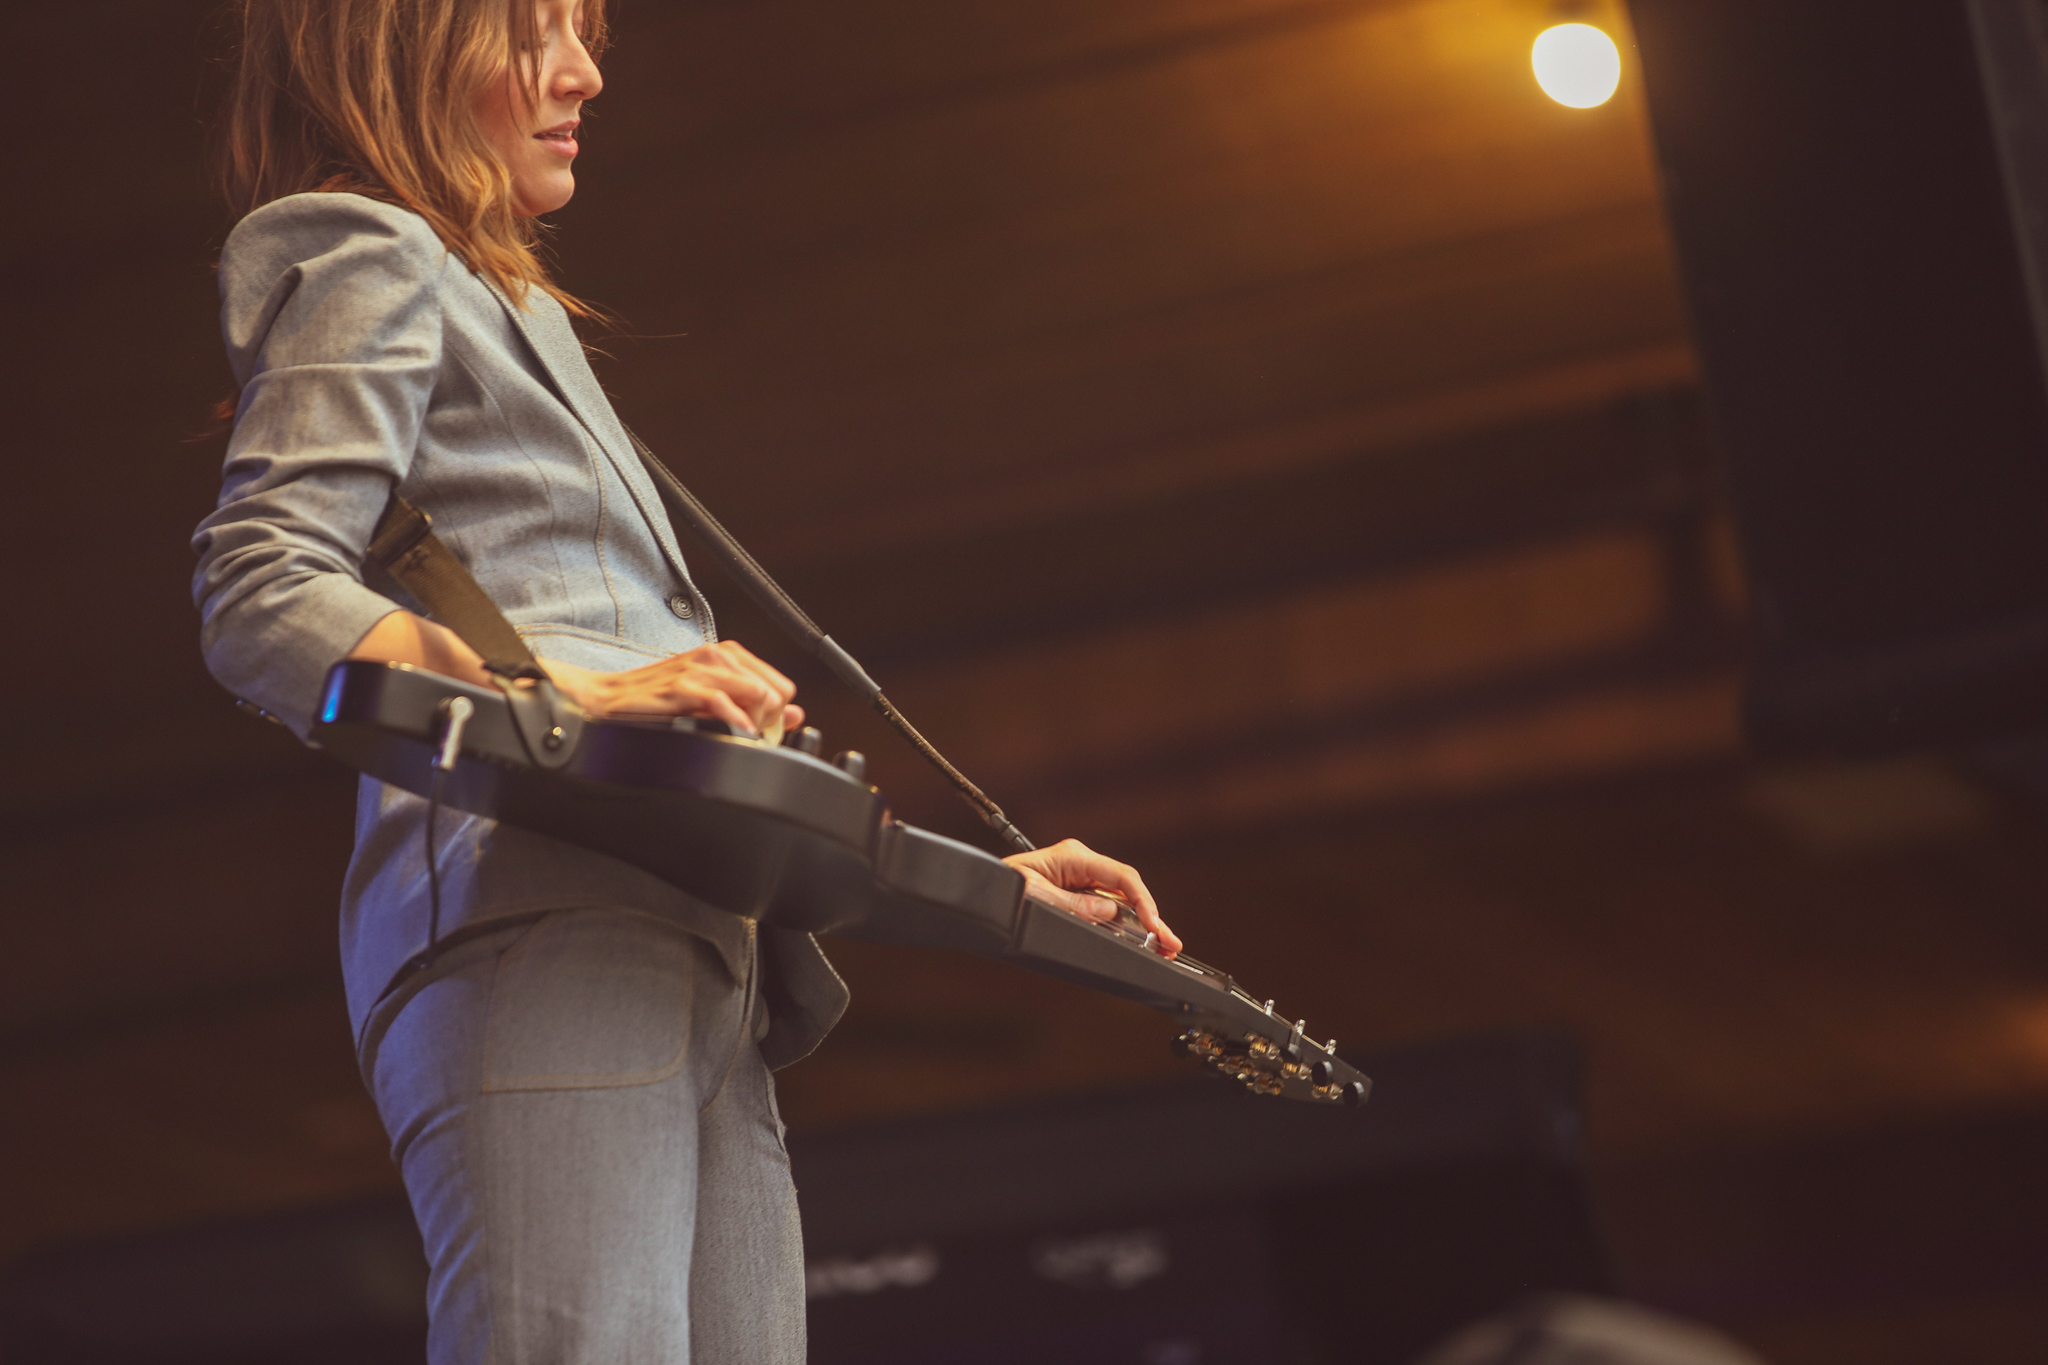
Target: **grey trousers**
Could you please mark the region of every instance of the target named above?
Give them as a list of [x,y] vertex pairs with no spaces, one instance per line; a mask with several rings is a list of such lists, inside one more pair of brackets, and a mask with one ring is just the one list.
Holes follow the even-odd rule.
[[431,1268],[429,1361],[441,1365],[801,1365],[805,1354],[803,1266],[795,1199],[771,1077],[758,1052],[753,980],[735,982],[711,946],[663,921],[613,910],[568,910],[458,946],[376,1011],[365,1037],[366,1070],[424,1237]]

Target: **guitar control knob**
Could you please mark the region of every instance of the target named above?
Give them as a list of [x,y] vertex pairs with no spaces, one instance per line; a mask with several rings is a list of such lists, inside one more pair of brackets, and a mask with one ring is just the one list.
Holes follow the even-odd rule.
[[1329,1060],[1318,1060],[1310,1067],[1310,1077],[1312,1084],[1319,1088],[1326,1087],[1332,1083],[1334,1076],[1334,1068]]
[[1367,1096],[1367,1088],[1363,1082],[1355,1081],[1343,1086],[1340,1097],[1343,1104],[1348,1107],[1359,1108],[1365,1103]]
[[865,757],[861,752],[849,750],[837,754],[832,760],[833,765],[856,781],[865,781]]
[[785,736],[785,745],[815,758],[821,751],[823,746],[823,733],[814,727],[806,726]]

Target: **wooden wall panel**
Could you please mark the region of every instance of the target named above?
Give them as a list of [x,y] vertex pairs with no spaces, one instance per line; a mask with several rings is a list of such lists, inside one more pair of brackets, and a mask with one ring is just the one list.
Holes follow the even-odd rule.
[[982,652],[959,664],[912,673],[896,692],[941,731],[969,735],[975,767],[994,780],[1027,781],[1049,769],[1082,780],[1210,732],[1291,732],[1369,705],[1635,643],[1660,623],[1666,603],[1659,546],[1641,533],[1620,533],[1408,575],[1334,584],[1275,599],[1217,607],[1195,605],[1171,618]]

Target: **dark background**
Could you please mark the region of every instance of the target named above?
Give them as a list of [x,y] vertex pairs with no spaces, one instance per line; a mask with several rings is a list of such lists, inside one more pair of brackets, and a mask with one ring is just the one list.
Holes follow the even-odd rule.
[[[1734,714],[1746,618],[1633,67],[1614,103],[1568,111],[1534,88],[1526,55],[1550,8],[1521,0],[753,0],[626,1],[557,247],[563,281],[624,320],[597,363],[623,414],[946,749],[1042,840],[1071,832],[1140,864],[1191,947],[1354,1047],[1528,1021],[1568,1027],[1587,1049],[1594,1181],[1623,1279],[1642,1297],[1732,1328],[1781,1365],[2037,1360],[2048,1354],[2041,1152],[2048,1149],[2048,852],[2025,802],[1946,758],[1764,765],[1744,757]],[[397,1183],[350,1055],[332,939],[352,783],[276,731],[238,717],[197,661],[186,537],[212,502],[221,441],[203,434],[226,386],[210,263],[226,228],[203,167],[218,7],[184,0],[71,0],[14,16],[7,565],[12,582],[0,1026],[0,1252],[374,1197]],[[1145,1014],[988,964],[839,944],[856,1006],[822,1051],[781,1077],[785,1111],[798,1131],[1168,1076],[1164,1026]],[[833,744],[859,746],[907,819],[965,832],[946,795],[821,683],[808,692]],[[726,631],[788,659],[723,591]]]

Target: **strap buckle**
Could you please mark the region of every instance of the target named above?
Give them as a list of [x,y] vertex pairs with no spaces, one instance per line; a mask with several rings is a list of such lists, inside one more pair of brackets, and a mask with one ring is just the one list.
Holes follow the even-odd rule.
[[586,715],[559,690],[538,663],[507,663],[487,661],[484,666],[507,701],[517,732],[529,759],[539,768],[551,770],[563,768],[574,754]]

